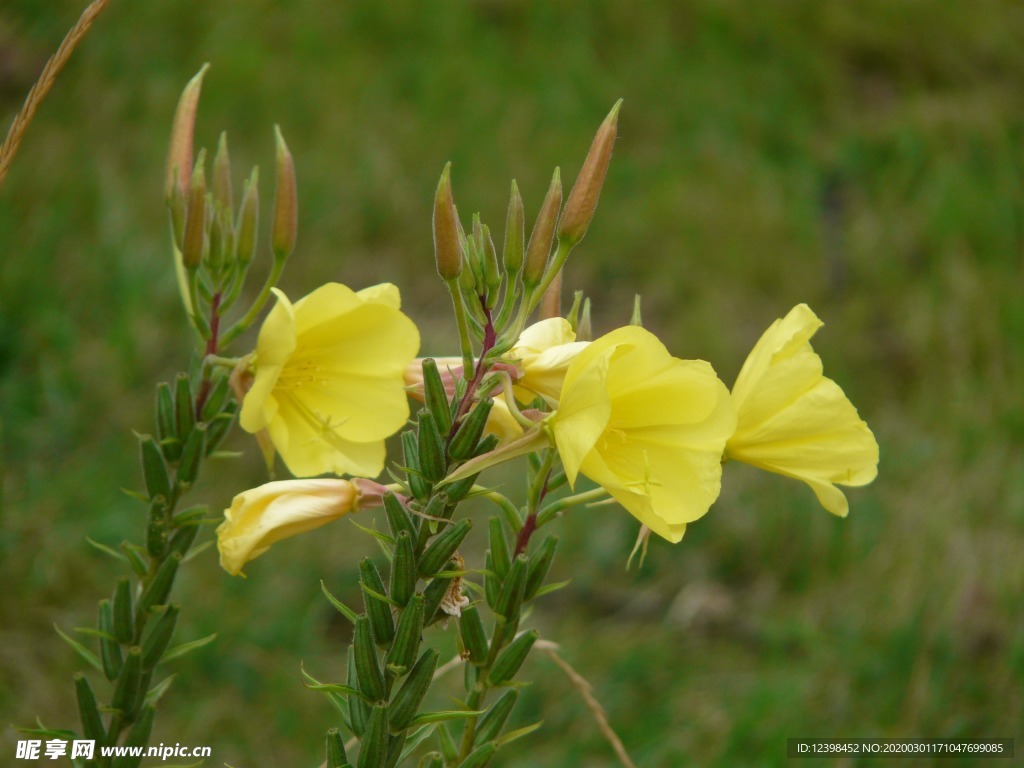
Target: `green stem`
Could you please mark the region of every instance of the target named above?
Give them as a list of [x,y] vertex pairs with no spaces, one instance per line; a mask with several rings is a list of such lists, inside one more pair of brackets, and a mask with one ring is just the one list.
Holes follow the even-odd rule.
[[608,492],[603,488],[597,488],[560,499],[546,506],[538,513],[536,527],[538,528],[550,522],[562,512],[574,506],[596,502],[604,501],[610,498]]
[[271,289],[275,287],[283,271],[287,258],[275,258],[274,263],[270,272],[256,299],[244,316],[233,324],[221,337],[221,346],[225,347],[251,326],[264,307],[271,293]]
[[474,361],[472,343],[469,332],[466,314],[467,311],[457,279],[445,282],[448,288],[452,298],[455,313],[459,336],[461,353],[463,358],[464,377],[468,377],[469,373],[473,369]]

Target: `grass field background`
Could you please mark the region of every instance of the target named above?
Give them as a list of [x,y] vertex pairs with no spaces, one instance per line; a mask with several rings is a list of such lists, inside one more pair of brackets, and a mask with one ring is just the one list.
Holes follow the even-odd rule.
[[[445,291],[433,272],[429,209],[438,174],[451,159],[458,207],[501,228],[510,179],[517,178],[531,222],[555,165],[574,179],[593,132],[616,99],[624,98],[618,143],[595,222],[568,265],[565,285],[591,294],[599,333],[627,322],[634,292],[643,295],[644,320],[678,356],[708,359],[730,384],[760,331],[796,303],[807,301],[827,324],[814,341],[827,367],[875,431],[883,456],[875,485],[852,492],[849,519],[832,519],[802,485],[729,464],[722,498],[677,547],[655,541],[643,570],[624,569],[636,524],[612,507],[575,513],[556,524],[563,544],[554,570],[572,585],[544,601],[532,620],[588,679],[639,766],[782,766],[787,737],[1015,737],[1024,750],[1024,98],[1024,7],[1012,0],[969,3],[697,0],[655,3],[365,3],[114,0],[82,44],[36,117],[0,194],[0,585],[0,764],[13,761],[16,724],[76,725],[71,675],[83,665],[51,629],[89,625],[119,572],[84,539],[113,543],[141,536],[145,510],[118,489],[141,484],[131,430],[150,431],[152,383],[174,377],[191,346],[172,274],[162,184],[170,120],[180,89],[208,61],[196,142],[211,148],[227,129],[239,187],[248,165],[262,166],[264,211],[269,210],[274,122],[279,124],[294,154],[299,181],[300,237],[281,286],[295,298],[332,279],[358,287],[386,280],[400,285],[406,310],[423,329],[425,354],[444,354],[456,346]],[[217,643],[175,664],[178,676],[158,715],[154,741],[213,746],[212,766],[314,766],[333,713],[325,700],[301,687],[300,661],[320,678],[342,678],[347,629],[319,594],[321,578],[339,595],[353,595],[357,560],[372,547],[344,521],[274,548],[241,581],[222,573],[211,550],[189,565],[180,584],[181,640],[219,632]],[[617,765],[580,699],[555,666],[538,654],[517,722],[545,721],[542,730],[494,765]],[[0,114],[5,129],[45,61],[85,3],[6,0],[0,8]],[[254,443],[239,433],[229,441],[246,458],[209,467],[194,496],[221,509],[235,492],[264,480]]]

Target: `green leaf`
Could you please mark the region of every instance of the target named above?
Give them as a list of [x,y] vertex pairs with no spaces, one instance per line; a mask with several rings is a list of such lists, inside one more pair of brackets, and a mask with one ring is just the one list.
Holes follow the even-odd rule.
[[380,541],[393,546],[394,540],[390,535],[361,525],[351,520],[350,521],[352,525],[353,525],[363,532],[374,537]]
[[217,638],[217,633],[213,633],[205,637],[192,641],[180,644],[169,649],[162,658],[162,663],[179,657],[212,643]]
[[208,540],[193,548],[186,554],[182,560],[183,563],[188,562],[212,546],[214,542],[212,540]]
[[56,631],[81,657],[98,671],[103,672],[102,664],[96,655],[90,651],[83,645],[63,632],[55,622],[54,627]]
[[149,705],[155,705],[169,688],[176,675],[172,674],[165,678],[159,683],[151,688],[147,693],[144,700],[144,704]]
[[571,583],[572,579],[546,585],[537,590],[535,597],[540,597],[563,588]]
[[116,638],[110,633],[97,629],[89,627],[77,627],[73,629],[77,633],[89,636],[110,640],[110,641],[117,642]]
[[340,600],[333,595],[327,588],[322,579],[320,582],[323,593],[330,603],[352,623],[354,624],[357,617],[357,613],[347,606]]
[[342,684],[305,683],[303,683],[309,689],[329,693],[335,693],[341,696],[347,696],[354,695],[362,697],[361,693],[356,689],[350,686]]
[[424,713],[418,715],[410,722],[410,727],[415,727],[433,723],[464,719],[468,719],[480,716],[484,714],[485,710],[474,711],[470,710],[452,710],[450,711],[443,711]]
[[99,551],[112,557],[113,558],[122,562],[128,562],[128,559],[126,555],[108,546],[87,537],[86,539],[87,543]]
[[365,585],[365,583],[361,583],[361,587],[363,591],[374,598],[386,603],[395,608],[405,608],[387,595],[386,595],[376,591]]
[[525,736],[539,729],[542,725],[544,721],[538,721],[537,723],[512,731],[498,738],[496,742],[500,747]]
[[423,726],[408,736],[399,760],[399,765],[403,762],[415,751],[417,747],[433,733],[435,727],[434,724],[428,724]]

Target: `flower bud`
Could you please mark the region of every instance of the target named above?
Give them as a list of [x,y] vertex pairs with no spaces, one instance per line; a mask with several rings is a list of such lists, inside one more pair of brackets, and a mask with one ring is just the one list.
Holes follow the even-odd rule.
[[445,166],[436,190],[433,217],[433,236],[436,266],[439,276],[447,282],[458,278],[462,271],[462,249],[459,236],[459,225],[452,192],[450,176],[451,163],[449,161]]
[[236,234],[235,257],[240,267],[244,269],[253,260],[256,249],[259,205],[258,194],[258,168],[254,168],[250,177],[244,185],[243,195]]
[[524,284],[531,287],[539,284],[544,274],[550,253],[552,240],[562,202],[562,190],[559,171],[557,167],[534,226],[526,252],[524,269],[522,278]]
[[230,161],[227,144],[226,132],[222,132],[219,138],[217,150],[214,158],[213,171],[213,199],[215,203],[221,210],[229,212],[233,211],[233,200]]
[[275,125],[276,157],[276,169],[274,211],[272,230],[272,250],[277,259],[286,259],[294,250],[297,237],[297,224],[298,220],[296,179],[293,159],[284,140],[279,127]]
[[185,267],[190,270],[196,269],[202,261],[204,252],[206,220],[206,190],[204,166],[205,160],[205,151],[201,150],[191,177],[182,249],[182,257]]
[[483,261],[483,270],[485,302],[488,309],[493,309],[497,302],[502,276],[499,268],[495,246],[488,226],[483,224],[481,234]]
[[584,236],[595,212],[611,156],[616,134],[618,114],[622,102],[621,98],[614,106],[598,130],[579,174],[569,195],[558,232],[558,239],[572,245],[578,243]]
[[560,269],[553,277],[550,283],[544,293],[540,305],[539,316],[541,320],[555,318],[561,316],[561,297],[563,277],[563,273]]
[[511,184],[510,200],[506,217],[505,236],[503,251],[503,259],[506,271],[511,276],[516,275],[522,267],[524,258],[524,211],[522,199],[515,179]]
[[188,83],[182,93],[178,103],[173,121],[166,173],[165,192],[170,199],[172,195],[172,186],[176,183],[183,194],[187,194],[190,184],[190,175],[192,168],[194,125],[197,107],[201,89],[202,81],[209,64],[204,64],[199,71]]

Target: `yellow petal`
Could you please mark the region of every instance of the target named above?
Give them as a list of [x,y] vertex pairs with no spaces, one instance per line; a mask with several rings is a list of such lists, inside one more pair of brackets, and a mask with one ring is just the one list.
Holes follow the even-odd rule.
[[611,413],[611,405],[607,392],[608,363],[616,351],[614,347],[604,350],[598,355],[589,355],[587,365],[571,366],[566,378],[567,385],[563,391],[558,410],[551,418],[558,452],[571,486],[574,486],[580,467],[604,431]]

